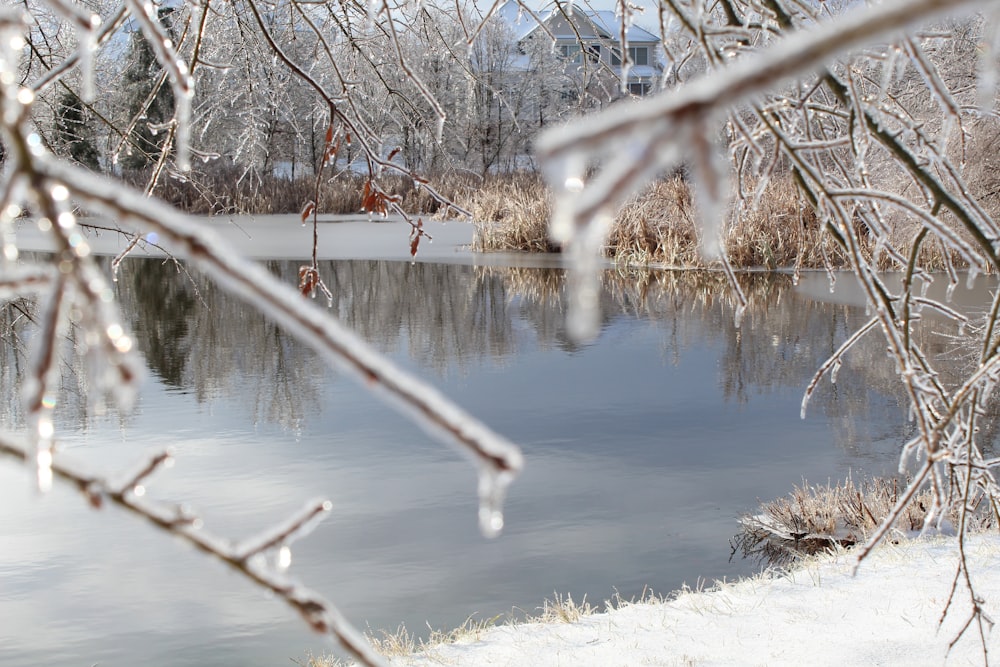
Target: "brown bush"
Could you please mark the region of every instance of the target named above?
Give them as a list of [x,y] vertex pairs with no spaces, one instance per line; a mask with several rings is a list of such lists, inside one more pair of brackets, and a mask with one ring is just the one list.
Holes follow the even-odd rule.
[[[732,219],[723,239],[729,260],[734,267],[776,269],[803,268],[847,268],[848,260],[835,235],[822,227],[810,203],[801,196],[791,176],[774,177],[760,192],[755,192],[752,184],[743,184],[744,191],[732,208]],[[712,265],[699,254],[700,230],[691,184],[680,175],[657,181],[625,203],[612,225],[605,250],[607,256],[628,264],[652,264],[674,268],[708,268]],[[492,178],[458,203],[471,212],[477,227],[474,248],[479,251],[508,251],[551,252],[560,250],[548,238],[549,191],[535,174],[517,174]],[[930,270],[943,269],[948,261],[960,268],[958,255],[936,243],[921,246],[919,257],[922,266]],[[910,248],[921,227],[916,221],[896,220],[891,233],[897,247]],[[893,258],[883,252],[878,259],[879,268],[902,270],[906,258]],[[867,259],[880,250],[869,242],[860,249]],[[862,232],[864,240],[872,235]]]
[[[305,176],[292,179],[268,176],[230,164],[212,163],[201,169],[195,169],[182,180],[167,176],[160,179],[153,194],[187,213],[197,215],[240,214],[279,214],[300,213],[307,202],[317,200],[317,211],[328,214],[351,214],[362,212],[362,198],[367,175],[344,171],[322,177],[317,198],[315,176]],[[414,180],[400,175],[390,174],[378,177],[378,185],[387,194],[397,200],[402,209],[414,215],[447,215],[448,206],[431,195],[427,188],[419,186]],[[469,200],[469,192],[479,188],[480,180],[473,175],[441,175],[433,181],[434,189],[447,201]],[[149,175],[148,171],[127,173],[121,179],[137,188],[145,188]]]

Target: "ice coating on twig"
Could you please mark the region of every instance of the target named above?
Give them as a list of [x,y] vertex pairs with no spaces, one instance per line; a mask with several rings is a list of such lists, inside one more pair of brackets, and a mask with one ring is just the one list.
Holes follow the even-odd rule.
[[239,544],[234,549],[237,559],[247,559],[259,553],[272,549],[283,548],[295,541],[310,534],[332,509],[332,503],[325,499],[316,499],[306,503],[300,511],[288,517],[284,522],[277,524]]
[[[204,530],[200,518],[182,505],[165,505],[151,501],[147,478],[170,459],[167,454],[156,455],[112,484],[80,474],[53,455],[51,410],[54,403],[60,327],[66,324],[66,303],[80,304],[84,354],[94,356],[92,367],[100,373],[94,389],[112,391],[117,402],[126,408],[142,369],[114,306],[110,288],[97,270],[67,202],[71,200],[98,214],[105,214],[134,226],[143,239],[152,232],[236,294],[272,317],[341,368],[345,368],[436,435],[471,457],[478,469],[494,476],[496,482],[481,485],[483,505],[490,508],[484,532],[494,536],[502,525],[502,502],[506,488],[523,466],[519,448],[483,426],[429,386],[404,374],[325,313],[303,302],[299,295],[260,267],[236,256],[197,222],[164,205],[47,155],[39,139],[27,129],[26,110],[34,95],[13,90],[14,76],[4,75],[0,97],[3,108],[2,126],[9,150],[2,202],[5,217],[28,194],[32,209],[42,214],[40,228],[58,242],[61,272],[37,271],[28,266],[0,275],[0,287],[18,295],[42,291],[46,296],[41,335],[33,337],[32,369],[24,393],[32,426],[32,444],[28,448],[0,443],[0,451],[33,464],[39,486],[46,489],[56,478],[76,483],[95,508],[109,498],[229,564],[292,605],[314,629],[331,634],[366,665],[385,664],[332,605],[313,592],[283,577],[291,556],[288,543],[304,535],[331,506],[323,500],[309,504],[304,511],[244,542],[236,550]],[[129,2],[178,94],[189,84],[185,68],[172,51],[173,46],[159,28],[151,6]],[[189,124],[181,107],[173,127],[181,154]],[[17,64],[6,49],[0,73],[14,71]],[[23,26],[15,20],[0,23],[0,29],[14,34]],[[276,562],[259,562],[255,554],[276,553]],[[31,174],[32,181],[20,187],[22,173]],[[181,105],[186,95],[174,94]],[[3,45],[17,45],[11,37]]]
[[[918,435],[904,449],[905,468],[928,465],[921,481],[934,490],[934,510],[942,510],[952,488],[964,507],[996,501],[995,460],[982,457],[978,423],[1000,376],[996,341],[1000,298],[985,318],[971,318],[951,296],[961,283],[957,265],[970,264],[967,283],[999,266],[1000,230],[965,182],[965,134],[978,112],[991,114],[996,100],[972,100],[973,88],[995,90],[995,64],[984,47],[976,82],[955,90],[936,68],[935,40],[945,33],[902,35],[917,22],[993,5],[965,0],[892,0],[870,8],[851,2],[842,16],[823,3],[771,0],[714,3],[665,0],[657,6],[670,66],[663,74],[664,85],[689,81],[657,99],[619,106],[549,135],[540,144],[546,172],[558,198],[552,225],[573,263],[571,333],[578,339],[594,335],[600,320],[595,307],[603,235],[617,207],[639,187],[675,167],[689,168],[699,194],[705,244],[739,294],[735,272],[725,259],[726,239],[712,230],[728,226],[726,170],[719,168],[718,139],[728,141],[739,187],[750,186],[754,205],[765,200],[765,184],[779,172],[792,178],[809,214],[789,224],[821,224],[824,267],[833,278],[834,260],[851,265],[871,319],[836,352],[817,377],[852,371],[846,357],[861,334],[879,328],[906,395]],[[87,59],[94,39],[105,40],[128,12],[113,13],[96,33],[81,23],[75,3],[56,0],[77,38],[77,51],[19,91],[15,58],[0,64],[11,90],[2,92],[5,149],[9,148],[0,221],[6,263],[18,258],[8,205],[26,204],[58,245],[65,284],[57,291],[55,276],[8,273],[7,291],[40,295],[50,307],[59,299],[82,311],[87,364],[113,399],[118,385],[133,387],[138,366],[120,317],[108,304],[109,288],[98,279],[65,195],[72,192],[88,208],[120,217],[136,229],[135,243],[151,230],[191,256],[220,281],[285,324],[438,435],[471,457],[479,474],[480,522],[486,535],[501,528],[503,492],[521,464],[519,453],[449,409],[426,386],[410,384],[377,364],[325,319],[290,315],[276,300],[294,301],[294,290],[276,291],[207,235],[186,229],[187,219],[100,187],[79,172],[61,171],[47,162],[43,138],[26,122],[34,99]],[[234,6],[259,23],[254,38],[282,73],[294,76],[320,100],[317,113],[357,148],[367,169],[373,213],[383,216],[401,207],[377,179],[393,172],[442,200],[397,158],[372,120],[353,106],[365,82],[340,64],[334,47],[342,35],[328,36],[312,3],[290,3],[288,13],[297,32],[289,42],[263,6],[251,2],[211,4],[212,20],[224,19]],[[419,68],[421,53],[402,50],[400,40],[431,3],[339,3],[348,30],[365,27],[384,32],[387,63],[409,75],[408,97],[426,105],[424,140],[441,141],[445,99]],[[338,623],[323,601],[284,578],[290,555],[287,525],[266,532],[243,548],[269,557],[243,559],[250,577],[282,595],[315,628],[325,630]],[[80,482],[89,503],[112,497],[206,549],[235,560],[233,549],[198,532],[193,513],[151,502],[143,477],[134,475],[109,492],[92,478]],[[922,338],[933,317],[941,315],[977,348],[972,370],[947,383],[936,370],[932,347]],[[179,47],[157,36],[154,8],[130,0],[128,5],[150,42],[179,105]],[[950,284],[942,303],[912,286],[928,269],[921,254],[929,246],[941,247]],[[197,56],[205,34],[200,27],[188,33],[192,70],[232,71],[235,50]],[[48,445],[25,452],[41,487],[60,477],[60,459]],[[53,426],[43,418],[52,396],[38,378],[26,395],[41,398],[30,440],[42,442]],[[181,105],[173,122],[155,126],[183,147],[190,123]],[[229,113],[247,105],[238,93],[206,96],[205,104]],[[903,218],[916,224],[915,239],[892,238],[894,221]],[[465,56],[481,26],[463,25],[456,42]],[[912,92],[926,103],[928,119],[899,103]],[[623,46],[632,6],[619,2]],[[194,25],[211,13],[204,2],[189,14]],[[166,149],[155,171],[186,178],[170,168]],[[902,289],[881,272],[885,268],[905,274]],[[888,193],[885,172],[907,185]],[[45,355],[47,328],[31,354]],[[290,41],[314,46],[306,60]],[[254,150],[254,138],[242,138],[237,152]],[[982,42],[995,44],[995,28],[986,26]],[[414,251],[422,237],[418,219],[412,241]],[[683,64],[700,58],[697,76]],[[37,377],[45,365],[33,356]],[[735,320],[745,311],[741,295]]]
[[[68,483],[80,490],[94,508],[100,508],[106,499],[183,540],[222,563],[231,567],[256,584],[269,591],[296,611],[314,631],[330,635],[368,667],[385,667],[385,661],[350,624],[336,607],[317,593],[299,583],[289,580],[278,567],[259,567],[253,559],[243,557],[225,540],[210,532],[188,507],[160,503],[151,499],[145,489],[136,494],[136,486],[127,482],[144,479],[165,461],[159,455],[140,464],[136,470],[121,477],[126,481],[110,484],[102,478],[82,472],[79,466],[60,457],[48,468],[53,478]],[[0,455],[30,462],[32,448],[16,436],[0,431]],[[281,526],[286,528],[302,519],[297,515]]]
[[[824,60],[889,31],[934,16],[950,8],[939,0],[895,1],[861,11],[849,12],[811,31],[792,34],[751,57],[744,58],[672,92],[627,106],[619,105],[589,117],[586,123],[573,123],[541,134],[536,146],[549,182],[556,191],[551,230],[555,240],[571,245],[577,233],[588,234],[594,220],[616,209],[625,198],[648,183],[654,176],[681,158],[680,146],[694,147],[697,184],[703,194],[701,214],[709,226],[703,228],[703,247],[711,256],[717,253],[717,210],[721,203],[720,180],[712,158],[707,130],[712,127],[711,119],[730,107],[792,76],[812,70]],[[598,161],[605,161],[597,175],[588,178],[587,187],[573,199],[567,194],[583,175],[572,172]]]
[[485,537],[492,538],[498,536],[504,527],[503,505],[509,485],[516,477],[512,472],[498,472],[494,467],[482,466],[479,472],[478,486],[479,506],[478,514],[480,531]]
[[190,129],[191,107],[194,85],[188,66],[177,54],[171,39],[157,18],[154,3],[141,0],[125,0],[131,11],[132,16],[138,23],[146,39],[153,49],[158,62],[164,67],[173,90],[176,105],[175,114],[175,131],[176,163],[181,171],[190,171]]
[[172,458],[172,451],[166,450],[152,455],[133,470],[123,475],[119,481],[110,484],[110,489],[120,494],[133,493],[151,475],[162,467],[168,466]]
[[192,219],[158,202],[121,188],[85,171],[40,156],[37,167],[55,179],[67,182],[74,195],[89,206],[140,230],[157,232],[162,244],[190,260],[227,290],[252,304],[325,356],[331,362],[348,371],[375,393],[414,418],[419,425],[475,460],[496,470],[516,475],[524,465],[520,450],[511,442],[490,430],[429,385],[402,371],[325,312],[302,301],[298,293],[258,265],[233,255],[215,235]]

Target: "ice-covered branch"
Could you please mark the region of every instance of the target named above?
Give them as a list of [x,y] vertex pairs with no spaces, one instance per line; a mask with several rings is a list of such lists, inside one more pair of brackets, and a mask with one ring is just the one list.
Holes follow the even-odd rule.
[[878,39],[897,34],[909,27],[932,19],[945,13],[969,12],[984,4],[986,0],[895,0],[866,8],[853,10],[810,29],[787,35],[759,52],[745,57],[686,86],[636,104],[626,112],[617,108],[589,116],[586,123],[571,123],[543,134],[538,143],[539,158],[551,164],[579,152],[603,154],[611,142],[632,136],[637,132],[652,137],[668,131],[677,136],[684,134],[670,128],[687,127],[697,124],[752,96],[775,88],[790,78],[816,71],[838,56]]
[[190,127],[192,98],[194,91],[194,82],[187,64],[179,58],[172,40],[157,18],[153,3],[140,0],[125,0],[133,18],[139,25],[144,35],[156,54],[157,60],[163,67],[169,79],[174,95],[176,106],[174,124],[176,134],[177,164],[180,171],[188,171],[190,167]]
[[[145,489],[137,493],[136,484],[163,464],[170,456],[163,452],[140,465],[138,477],[130,472],[127,484],[110,484],[103,478],[86,473],[61,455],[51,462],[51,472],[55,480],[75,487],[82,492],[93,507],[100,508],[108,501],[179,538],[204,553],[226,564],[257,585],[269,591],[296,611],[314,631],[330,636],[368,667],[383,667],[386,662],[352,626],[335,606],[316,592],[288,578],[281,568],[262,566],[238,548],[230,547],[230,542],[211,533],[200,519],[183,506],[160,503],[151,499]],[[27,462],[32,458],[30,446],[15,435],[0,433],[0,455]],[[304,517],[295,514],[288,525],[279,525],[264,534],[277,535],[285,531],[291,537],[295,527],[301,528]],[[260,544],[259,538],[251,538],[251,543]],[[321,511],[328,509],[325,501],[321,506]]]
[[[95,507],[108,499],[230,565],[292,606],[314,630],[330,634],[367,666],[384,663],[333,606],[316,593],[287,579],[282,572],[290,557],[289,543],[305,534],[331,508],[327,501],[315,501],[285,522],[233,546],[202,529],[201,522],[186,509],[150,501],[146,480],[170,460],[167,452],[152,457],[113,483],[80,473],[57,452],[52,412],[58,392],[57,369],[72,311],[84,333],[78,353],[84,354],[95,377],[88,400],[108,394],[126,410],[142,369],[135,356],[131,338],[121,325],[106,278],[98,271],[69,202],[133,228],[136,242],[153,233],[175,254],[187,258],[212,279],[270,317],[339,368],[347,370],[365,386],[411,417],[415,422],[471,458],[479,474],[479,522],[484,535],[498,535],[503,525],[502,504],[508,487],[523,466],[520,450],[423,382],[402,372],[330,316],[259,266],[236,256],[199,222],[134,190],[51,156],[28,122],[35,93],[16,84],[16,55],[23,23],[15,12],[0,10],[0,120],[6,159],[0,208],[3,212],[5,256],[13,258],[9,218],[30,207],[40,229],[56,241],[55,270],[1,267],[0,293],[14,295],[41,294],[39,333],[31,339],[31,361],[23,392],[30,429],[26,442],[0,435],[0,452],[33,464],[39,486],[45,489],[57,478],[77,485]],[[172,42],[148,7],[128,0],[169,81],[179,103],[190,97],[191,79]],[[180,143],[190,124],[182,109],[169,127]],[[277,551],[277,567],[263,555]]]
[[36,168],[47,177],[66,185],[77,199],[88,207],[114,218],[142,233],[155,232],[163,245],[179,256],[190,260],[227,290],[270,316],[290,333],[304,341],[390,403],[413,417],[429,431],[473,458],[481,475],[481,529],[488,535],[496,534],[502,526],[500,507],[506,488],[521,469],[524,462],[518,448],[469,415],[435,389],[400,370],[325,312],[302,299],[296,291],[278,280],[260,266],[236,256],[211,232],[192,219],[163,204],[67,164],[39,154],[36,158]]

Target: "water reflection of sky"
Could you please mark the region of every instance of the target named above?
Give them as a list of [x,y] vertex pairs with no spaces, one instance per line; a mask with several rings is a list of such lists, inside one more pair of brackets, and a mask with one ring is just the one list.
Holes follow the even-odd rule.
[[[193,307],[186,341],[174,341],[177,353],[218,356],[158,365],[188,378],[192,365],[215,370],[211,391],[181,382],[168,386],[154,375],[143,391],[138,411],[123,424],[111,417],[65,435],[66,452],[98,470],[120,469],[152,449],[174,446],[177,465],[157,474],[149,490],[155,497],[195,505],[213,531],[238,539],[288,514],[316,495],[333,500],[332,516],[294,550],[293,573],[336,602],[354,622],[376,628],[453,627],[473,613],[487,618],[519,608],[531,611],[554,592],[599,602],[615,594],[638,596],[646,586],[664,592],[707,578],[732,577],[751,572],[754,564],[728,560],[738,515],[802,482],[889,471],[906,428],[896,402],[867,374],[870,359],[844,369],[836,387],[825,386],[806,420],[798,419],[802,388],[825,355],[823,333],[863,315],[841,305],[819,306],[787,290],[767,317],[750,318],[738,333],[724,307],[684,301],[638,318],[610,303],[601,339],[587,346],[568,346],[546,324],[560,319],[560,302],[543,305],[506,293],[500,276],[486,286],[471,267],[450,267],[432,275],[427,267],[406,276],[440,286],[425,302],[384,316],[398,328],[374,340],[404,365],[413,367],[487,424],[524,446],[527,470],[511,489],[504,536],[488,542],[475,530],[475,473],[460,456],[437,443],[295,346],[280,345],[295,371],[258,364],[254,357],[278,354],[265,325],[243,319],[216,294],[205,295],[220,331],[210,333],[204,313]],[[5,544],[0,556],[0,640],[4,665],[155,664],[276,664],[327,648],[283,608],[222,567],[114,509],[93,512],[73,493],[61,488],[42,500],[32,496],[23,470],[0,465],[1,532]],[[472,335],[470,298],[499,291],[496,338]],[[373,284],[365,271],[403,271],[401,267],[363,262],[338,265],[343,285]],[[461,359],[427,355],[427,341],[446,341]],[[774,341],[792,341],[791,320],[802,340],[789,343],[779,370]],[[284,401],[277,424],[261,416],[268,401]],[[362,303],[358,292],[341,305],[347,320]],[[734,374],[742,377],[743,391],[724,390]],[[850,435],[830,427],[851,423]]]

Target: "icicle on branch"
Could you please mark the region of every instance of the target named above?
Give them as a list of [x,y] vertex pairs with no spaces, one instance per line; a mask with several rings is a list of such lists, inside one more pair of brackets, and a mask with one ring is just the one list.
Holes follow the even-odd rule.
[[[279,325],[317,350],[338,367],[350,371],[353,376],[432,433],[471,457],[495,482],[500,494],[520,471],[523,465],[522,455],[517,447],[479,422],[427,384],[400,370],[325,312],[303,301],[295,290],[279,281],[258,265],[233,255],[215,235],[192,219],[159,202],[112,184],[82,169],[40,155],[35,158],[37,171],[59,182],[64,182],[81,203],[143,233],[156,232],[162,244],[179,256],[190,260],[227,290],[272,317]],[[481,529],[489,536],[498,532],[492,523],[481,523]]]
[[[135,487],[140,481],[159,468],[169,459],[169,455],[160,453],[139,466],[138,473],[130,473],[126,484],[110,484],[102,478],[86,474],[62,456],[51,463],[51,472],[55,479],[75,487],[82,492],[93,507],[101,508],[106,500],[179,538],[237,571],[255,584],[271,592],[297,612],[314,631],[329,635],[367,667],[385,667],[387,663],[350,624],[336,607],[317,593],[289,579],[278,569],[259,566],[244,554],[230,546],[228,541],[211,534],[199,519],[183,506],[166,505],[149,499],[146,491],[135,493]],[[0,432],[0,455],[27,462],[32,459],[29,446],[13,435]],[[289,522],[269,530],[265,534],[276,535],[303,524],[303,516],[299,514],[290,518]]]
[[178,56],[172,40],[156,17],[154,3],[141,0],[125,0],[133,19],[138,23],[143,34],[154,51],[157,60],[166,72],[173,90],[176,106],[174,122],[177,154],[176,160],[178,168],[182,171],[190,171],[190,140],[191,100],[194,90],[194,83],[187,64]]

